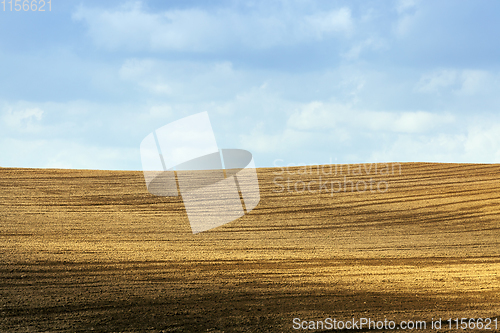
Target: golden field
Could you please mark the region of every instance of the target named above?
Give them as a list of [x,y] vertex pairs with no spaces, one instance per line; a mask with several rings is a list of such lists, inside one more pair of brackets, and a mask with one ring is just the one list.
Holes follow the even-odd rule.
[[[292,319],[311,320],[365,318],[376,320],[425,320],[429,326],[432,319],[443,318],[442,332],[449,331],[445,320],[449,318],[500,318],[500,164],[466,164],[401,163],[394,172],[377,172],[366,164],[327,174],[320,168],[292,168],[284,172],[278,168],[258,169],[261,200],[258,206],[244,217],[216,229],[193,235],[181,197],[156,197],[147,192],[142,172],[0,168],[0,332],[56,331],[251,332],[294,332]],[[352,191],[350,186],[337,193],[319,190],[318,182],[344,181],[344,175],[349,180],[388,184],[385,191]],[[312,189],[301,191],[303,183]]]

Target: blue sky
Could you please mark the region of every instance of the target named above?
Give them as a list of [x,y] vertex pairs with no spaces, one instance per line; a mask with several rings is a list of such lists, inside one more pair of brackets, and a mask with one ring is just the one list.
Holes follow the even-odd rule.
[[208,110],[219,148],[248,148],[259,167],[276,165],[407,161],[500,163],[500,46],[498,42],[500,2],[494,1],[213,1],[66,1],[53,1],[50,12],[0,11],[0,167],[21,167],[141,170],[139,143],[153,130],[177,119]]

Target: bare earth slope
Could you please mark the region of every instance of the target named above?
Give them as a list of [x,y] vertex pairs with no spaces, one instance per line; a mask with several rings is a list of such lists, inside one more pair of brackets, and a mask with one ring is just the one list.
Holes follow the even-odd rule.
[[[368,318],[375,320],[425,320],[429,330],[431,318],[443,318],[442,332],[447,331],[447,318],[498,318],[500,314],[500,165],[404,163],[394,172],[376,171],[363,164],[361,174],[352,171],[327,175],[320,169],[291,169],[293,175],[278,169],[258,169],[262,202],[249,214],[224,226],[196,235],[192,234],[181,198],[154,197],[147,192],[141,172],[21,169],[0,168],[0,331],[105,331],[268,332],[293,331],[293,319],[309,320]],[[353,191],[350,182],[337,194],[330,190],[331,181],[365,181],[368,185],[371,179],[373,191]],[[320,188],[326,180],[328,189]]]

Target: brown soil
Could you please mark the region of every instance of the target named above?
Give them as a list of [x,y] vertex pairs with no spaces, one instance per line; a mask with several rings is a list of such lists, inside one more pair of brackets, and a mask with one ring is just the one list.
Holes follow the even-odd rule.
[[[292,169],[296,174],[278,174],[281,169],[258,169],[262,202],[244,217],[215,229],[193,236],[181,198],[154,197],[147,192],[141,172],[23,169],[0,168],[0,331],[61,331],[268,332],[293,331],[293,319],[309,320],[368,318],[375,320],[425,320],[429,331],[431,319],[443,318],[442,332],[448,331],[447,318],[500,318],[500,165],[404,163],[393,173],[362,171],[362,175],[350,173],[346,180],[387,181],[387,192],[352,192],[350,187],[340,193],[318,192],[318,181],[344,180],[345,168],[342,175],[324,175],[316,169]],[[302,182],[317,181],[310,187],[317,192],[301,191]],[[286,178],[290,178],[290,193],[287,188]]]

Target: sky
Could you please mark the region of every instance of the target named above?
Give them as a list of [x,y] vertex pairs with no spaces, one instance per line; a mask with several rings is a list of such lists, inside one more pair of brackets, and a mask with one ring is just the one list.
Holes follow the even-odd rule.
[[16,11],[0,7],[0,167],[141,170],[140,143],[152,131],[175,120],[204,111],[208,112],[219,148],[246,148],[252,153],[257,167],[335,163],[432,162],[500,163],[500,45],[498,41],[500,2],[475,0],[332,1],[293,0],[237,1],[52,1],[50,11]]

